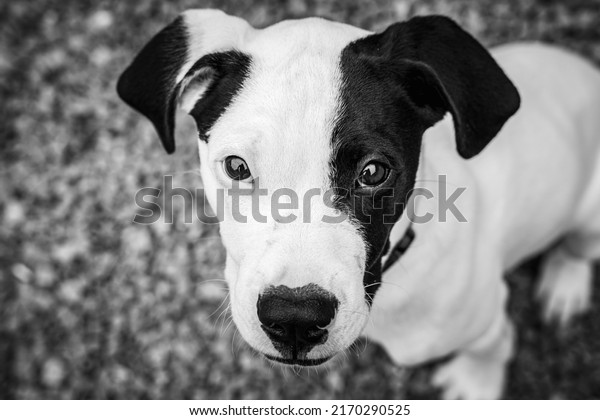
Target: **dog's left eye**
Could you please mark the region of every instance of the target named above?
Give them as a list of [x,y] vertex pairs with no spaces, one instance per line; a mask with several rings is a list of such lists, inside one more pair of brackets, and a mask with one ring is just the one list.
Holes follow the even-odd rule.
[[357,186],[362,187],[373,187],[379,185],[385,181],[388,177],[390,171],[385,165],[376,161],[372,161],[367,163],[361,172],[357,180]]
[[225,173],[232,179],[238,181],[242,181],[249,182],[251,179],[251,173],[249,169],[248,164],[241,158],[237,156],[227,156],[223,162]]

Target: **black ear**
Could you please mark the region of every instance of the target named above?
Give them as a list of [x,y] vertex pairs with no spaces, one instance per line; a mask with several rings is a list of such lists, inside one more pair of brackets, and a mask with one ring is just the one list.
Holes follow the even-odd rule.
[[[240,65],[232,67],[231,63],[244,55],[230,52],[240,47],[248,31],[252,29],[244,20],[230,16],[218,10],[205,9],[186,11],[151,39],[120,77],[117,84],[117,91],[122,100],[149,119],[153,123],[166,151],[171,154],[175,149],[174,129],[175,125],[175,112],[181,95],[185,93],[188,103],[191,97],[195,102],[188,104],[187,112],[202,110],[203,121],[214,119],[214,106],[224,106],[224,99],[231,100],[229,87],[235,84],[231,79],[229,69],[240,70]],[[249,60],[244,60],[245,70],[249,64]],[[201,102],[207,102],[203,106],[199,106]]]
[[368,57],[395,69],[394,74],[429,126],[440,120],[446,112],[450,112],[454,120],[458,154],[465,158],[470,158],[478,154],[495,137],[506,121],[519,109],[520,101],[518,91],[488,52],[482,45],[450,19],[442,16],[414,17],[406,22],[393,24],[382,33],[370,36],[355,42],[353,49],[363,57]]

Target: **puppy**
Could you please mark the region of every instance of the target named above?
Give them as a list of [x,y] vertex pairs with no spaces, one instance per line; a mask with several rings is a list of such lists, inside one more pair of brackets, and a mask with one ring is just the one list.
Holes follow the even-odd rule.
[[[585,61],[557,48],[536,44],[512,44],[488,51],[450,19],[439,16],[416,17],[375,34],[351,26],[315,18],[285,21],[258,31],[243,20],[215,10],[189,10],[151,39],[119,79],[117,90],[122,99],[152,121],[167,152],[173,153],[175,111],[180,107],[197,121],[201,173],[210,205],[225,208],[220,230],[227,254],[225,275],[229,286],[233,318],[244,340],[270,360],[303,366],[320,365],[348,348],[362,333],[382,344],[396,364],[410,365],[451,354],[456,355],[433,376],[446,398],[500,398],[507,364],[514,351],[514,333],[505,310],[507,295],[503,274],[524,259],[554,244],[544,260],[539,292],[544,301],[546,317],[566,321],[589,306],[592,260],[600,256],[600,73]],[[219,203],[219,190],[235,191]]]

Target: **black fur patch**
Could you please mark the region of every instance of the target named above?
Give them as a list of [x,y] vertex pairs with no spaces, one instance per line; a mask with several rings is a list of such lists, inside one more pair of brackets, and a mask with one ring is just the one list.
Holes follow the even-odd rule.
[[[342,51],[340,65],[343,78],[340,111],[333,134],[332,184],[337,190],[337,206],[359,224],[368,247],[368,252],[364,282],[366,297],[369,303],[381,282],[381,259],[387,244],[391,228],[401,215],[414,187],[423,133],[450,111],[454,120],[458,153],[465,158],[470,158],[481,152],[519,107],[519,95],[515,88],[486,50],[473,38],[448,18],[436,16],[414,18],[409,21],[392,25],[382,33],[368,36],[351,43]],[[387,181],[379,187],[368,190],[355,188],[356,179],[364,164],[372,159],[387,163],[391,171]]]
[[149,119],[153,123],[166,151],[171,154],[175,149],[174,135],[176,100],[175,90],[176,86],[176,77],[187,58],[188,44],[188,35],[183,17],[178,17],[150,40],[135,58],[131,65],[124,71],[117,83],[117,91],[122,100]]
[[190,113],[196,122],[201,140],[207,141],[207,133],[226,109],[242,87],[244,81],[249,75],[251,60],[249,56],[238,51],[227,51],[206,55],[196,62],[187,74],[191,75],[204,68],[209,68],[211,72],[211,82],[206,92],[197,102]]
[[[360,225],[368,248],[364,285],[368,303],[372,299],[381,280],[381,258],[392,227],[402,214],[402,207],[414,185],[419,159],[422,135],[427,126],[422,120],[402,89],[393,78],[388,77],[388,66],[370,62],[356,53],[354,43],[342,52],[341,65],[343,83],[341,95],[342,111],[337,120],[333,138],[335,151],[332,164],[334,175],[332,181],[337,193],[336,205]],[[355,188],[355,183],[365,157],[370,155],[377,160],[387,160],[392,170],[386,183],[370,193],[362,193]]]

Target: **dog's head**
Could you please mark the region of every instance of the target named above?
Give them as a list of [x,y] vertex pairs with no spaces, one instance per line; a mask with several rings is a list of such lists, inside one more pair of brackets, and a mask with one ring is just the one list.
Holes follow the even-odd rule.
[[370,305],[381,278],[381,261],[392,225],[398,220],[415,182],[423,133],[449,112],[453,116],[458,154],[469,159],[481,151],[518,107],[519,97],[514,87],[484,48],[452,21],[440,16],[420,17],[391,26],[381,34],[371,34],[357,28],[320,19],[286,21],[258,31],[243,20],[214,10],[193,10],[184,13],[147,43],[118,81],[119,96],[153,122],[166,150],[173,153],[175,110],[180,107],[192,116],[198,125],[202,180],[212,207],[223,209],[221,233],[227,252],[226,278],[230,287],[233,316],[239,330],[248,343],[272,360],[299,365],[317,365],[352,344],[367,323]]

